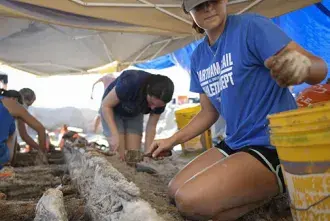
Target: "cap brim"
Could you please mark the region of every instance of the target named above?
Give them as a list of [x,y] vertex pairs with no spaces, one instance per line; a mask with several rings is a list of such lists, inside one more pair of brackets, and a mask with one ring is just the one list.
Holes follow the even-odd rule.
[[184,3],[184,7],[187,12],[189,12],[190,11],[198,5],[208,1],[210,0],[197,0],[193,1],[191,0],[189,1],[189,0],[185,2],[187,3]]

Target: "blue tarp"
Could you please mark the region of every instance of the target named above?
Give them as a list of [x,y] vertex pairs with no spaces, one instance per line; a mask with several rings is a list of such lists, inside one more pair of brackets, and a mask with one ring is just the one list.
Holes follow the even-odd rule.
[[[176,65],[176,64],[172,59],[171,54],[166,54],[168,55],[161,56],[157,58],[144,63],[134,65],[137,67],[143,69],[159,69],[157,70],[168,68]],[[181,50],[180,48],[179,50]]]
[[[330,0],[325,0],[320,3],[302,9],[273,19],[275,23],[279,25],[294,41],[301,45],[305,49],[322,58],[327,62],[328,66],[328,78],[330,78],[330,10]],[[309,86],[308,84],[303,84],[294,87],[294,93],[297,94],[301,92],[305,88]]]
[[190,70],[190,57],[192,53],[201,40],[199,40],[186,45],[186,46],[171,53],[157,58],[153,60],[143,63],[134,65],[136,66],[136,67],[144,69],[163,69],[178,65],[180,66],[189,72]]
[[[310,51],[316,55],[321,57],[328,63],[329,71],[328,76],[330,79],[330,4],[330,0],[323,0],[322,2],[287,14],[273,19],[273,21],[277,24],[296,42],[309,51]],[[137,65],[138,67],[148,69],[161,69],[171,67],[175,65],[179,65],[189,72],[190,68],[190,58],[191,54],[200,41],[196,41],[179,50],[146,63]],[[296,94],[310,85],[304,84],[293,87]]]

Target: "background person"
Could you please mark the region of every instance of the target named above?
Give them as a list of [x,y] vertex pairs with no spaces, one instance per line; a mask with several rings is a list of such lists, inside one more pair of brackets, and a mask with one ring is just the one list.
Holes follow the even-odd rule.
[[150,114],[146,129],[145,147],[151,145],[156,133],[156,127],[161,114],[164,112],[166,104],[171,101],[174,90],[174,84],[168,77],[160,75],[155,75],[144,71],[134,70],[126,70],[117,79],[108,86],[103,96],[101,117],[104,134],[107,138],[110,146],[114,151],[118,150],[121,159],[124,159],[125,150],[140,150],[143,128],[143,114]]

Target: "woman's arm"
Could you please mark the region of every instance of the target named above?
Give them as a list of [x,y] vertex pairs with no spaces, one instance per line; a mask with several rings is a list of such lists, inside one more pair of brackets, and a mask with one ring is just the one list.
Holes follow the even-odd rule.
[[44,126],[25,109],[25,108],[15,101],[11,99],[3,98],[2,101],[10,113],[13,117],[18,118],[24,122],[38,133],[38,136],[39,148],[44,151],[46,150],[46,135]]
[[95,85],[102,81],[103,77],[99,78],[97,81],[96,80],[92,86],[91,99],[93,99],[93,93]]
[[116,105],[120,103],[120,101],[118,97],[115,89],[117,88],[115,86],[104,99],[102,103],[102,112],[105,119],[110,129],[112,138],[113,138],[117,141],[112,144],[115,146],[111,147],[115,150],[118,148],[119,144],[119,134],[117,126],[114,119],[114,113],[113,109]]
[[40,148],[38,144],[29,136],[27,132],[25,123],[20,119],[18,119],[17,122],[17,128],[19,132],[20,137],[21,135],[22,140],[26,142],[26,144],[30,146],[35,149],[36,149]]
[[159,120],[160,116],[160,114],[150,114],[146,128],[145,143],[145,149],[147,149],[152,143],[155,137],[157,124]]
[[314,55],[307,51],[295,42],[291,41],[288,45],[276,54],[272,56],[265,61],[265,66],[271,70],[271,74],[273,78],[277,81],[280,86],[288,86],[298,84],[305,82],[309,84],[318,84],[326,77],[327,73],[327,65],[324,60]]
[[200,98],[201,110],[189,123],[188,125],[187,125],[172,136],[173,144],[175,145],[183,143],[199,135],[205,131],[209,128],[215,123],[219,116],[218,112],[212,104],[208,97],[204,94],[200,94]]
[[183,143],[199,135],[205,131],[209,128],[215,123],[218,118],[219,114],[210,101],[208,97],[204,94],[200,94],[200,98],[201,110],[190,122],[190,123],[170,137],[166,139],[158,140],[154,141],[148,149],[146,153],[153,153],[152,156],[156,158],[159,153],[172,149],[175,145]]

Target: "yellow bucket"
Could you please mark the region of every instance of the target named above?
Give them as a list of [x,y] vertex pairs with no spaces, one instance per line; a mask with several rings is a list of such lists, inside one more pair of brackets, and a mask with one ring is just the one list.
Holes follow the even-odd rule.
[[[209,128],[208,130],[204,132],[201,136],[198,136],[182,144],[181,143],[184,152],[197,152],[202,151],[205,149],[210,149],[212,146],[211,130]],[[197,106],[188,107],[180,109],[175,111],[175,115],[178,128],[178,129],[182,129],[184,127],[198,114],[201,109],[201,105],[195,105]]]
[[294,220],[305,221],[326,221],[330,220],[330,102],[314,105],[313,106],[276,114],[269,116],[270,126],[270,137],[272,145],[276,147],[281,163],[291,203],[291,209]]

